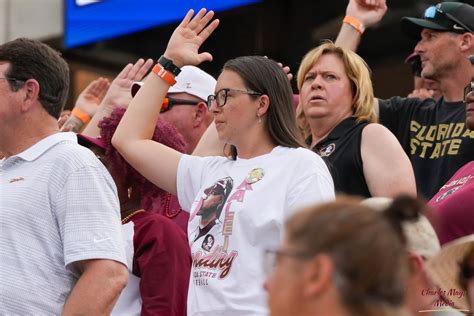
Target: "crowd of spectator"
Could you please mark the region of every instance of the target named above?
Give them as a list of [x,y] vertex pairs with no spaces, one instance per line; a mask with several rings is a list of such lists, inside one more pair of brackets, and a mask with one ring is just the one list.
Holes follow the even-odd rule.
[[165,316],[318,315],[453,315],[474,313],[474,6],[460,2],[443,2],[427,8],[422,18],[406,17],[400,23],[405,34],[419,41],[405,61],[413,70],[414,90],[408,97],[395,96],[385,100],[375,98],[369,65],[355,52],[364,31],[380,22],[388,10],[385,0],[350,0],[337,38],[312,48],[303,56],[296,76],[298,95],[293,95],[291,69],[265,56],[242,56],[226,61],[217,79],[197,67],[201,62],[212,61],[212,53],[199,51],[220,23],[211,10],[189,11],[171,35],[166,49],[157,61],[141,59],[125,66],[113,81],[97,77],[79,95],[72,111],[63,111],[69,87],[69,67],[59,53],[39,41],[21,38],[0,45],[0,315],[161,315]]

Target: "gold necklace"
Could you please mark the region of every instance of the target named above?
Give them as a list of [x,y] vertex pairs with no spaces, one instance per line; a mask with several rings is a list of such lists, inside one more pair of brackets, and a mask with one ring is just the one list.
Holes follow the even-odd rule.
[[143,209],[138,209],[140,210],[135,211],[128,215],[124,218],[121,221],[122,224],[126,224],[133,216],[139,213],[145,212],[145,210]]

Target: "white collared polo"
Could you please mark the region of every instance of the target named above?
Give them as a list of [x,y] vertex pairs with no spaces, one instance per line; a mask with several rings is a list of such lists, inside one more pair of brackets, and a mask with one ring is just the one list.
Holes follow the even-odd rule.
[[0,315],[59,315],[67,298],[79,276],[74,263],[82,260],[93,259],[110,259],[126,264],[125,255],[121,237],[120,212],[115,184],[105,168],[91,151],[77,144],[76,134],[71,133],[57,133],[43,139],[20,154],[3,159],[0,164]]

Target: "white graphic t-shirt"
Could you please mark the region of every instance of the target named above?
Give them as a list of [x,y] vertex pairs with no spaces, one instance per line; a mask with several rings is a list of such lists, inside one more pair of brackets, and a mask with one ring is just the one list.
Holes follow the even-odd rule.
[[181,158],[178,168],[177,186],[179,202],[183,209],[190,212],[188,234],[193,260],[188,297],[188,316],[209,315],[217,316],[250,315],[267,315],[266,296],[263,288],[264,276],[262,264],[263,250],[265,246],[277,244],[281,241],[284,221],[295,209],[315,203],[334,199],[334,188],[331,176],[323,160],[312,151],[302,148],[289,148],[278,146],[273,149],[271,153],[250,159],[231,160],[224,157],[197,157],[185,155]]

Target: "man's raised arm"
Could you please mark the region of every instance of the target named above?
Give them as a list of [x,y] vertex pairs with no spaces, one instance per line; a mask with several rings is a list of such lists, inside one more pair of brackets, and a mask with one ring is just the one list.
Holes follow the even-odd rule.
[[335,42],[336,45],[356,51],[362,35],[366,29],[380,22],[387,11],[386,0],[350,0],[346,9],[346,15],[343,21],[341,29]]

